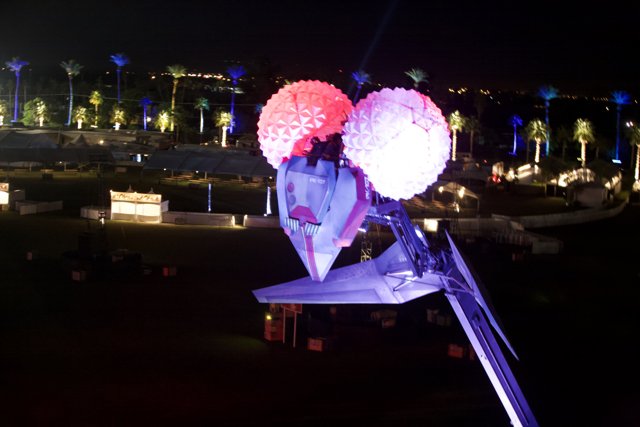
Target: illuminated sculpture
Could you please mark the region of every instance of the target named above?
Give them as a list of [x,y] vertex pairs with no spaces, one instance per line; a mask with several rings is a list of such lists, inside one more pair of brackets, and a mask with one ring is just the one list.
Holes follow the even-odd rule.
[[[511,352],[515,354],[502,330],[484,289],[472,274],[463,257],[447,233],[447,241],[437,246],[428,241],[422,229],[412,224],[399,199],[419,191],[417,181],[426,186],[434,182],[448,155],[448,128],[440,112],[428,98],[412,91],[386,90],[362,100],[345,125],[345,148],[338,128],[333,134],[305,139],[295,107],[287,109],[280,107],[261,116],[260,132],[269,129],[282,129],[295,135],[277,147],[266,145],[264,154],[270,161],[277,160],[277,192],[281,227],[289,237],[311,277],[252,291],[261,303],[330,304],[400,304],[442,290],[455,312],[514,426],[537,426],[537,422],[504,357],[493,331],[499,335]],[[389,227],[398,240],[377,258],[329,271],[341,248],[350,246],[360,226],[366,221]],[[307,91],[304,96],[304,111],[327,111],[326,97]],[[382,169],[396,167],[403,159],[406,166],[415,170],[392,173]],[[384,191],[392,197],[374,194],[368,173],[377,190]],[[273,142],[277,138],[268,132],[261,141]],[[295,147],[301,154],[289,152],[301,140],[305,145]],[[382,152],[391,158],[382,160],[377,152]],[[416,152],[426,156],[415,162]],[[319,99],[322,103],[316,107],[311,101]],[[396,181],[387,186],[385,179]],[[342,104],[342,98],[336,96],[336,102]]]
[[340,133],[347,116],[352,111],[352,104],[345,94],[330,84],[318,81],[300,81],[283,87],[271,97],[263,108],[258,125],[258,138],[263,153],[267,160],[274,168],[278,168],[284,159],[288,159],[293,155],[302,155],[304,151],[310,148],[310,138],[315,137],[322,139],[331,134]]
[[343,141],[346,156],[365,172],[379,194],[395,199],[408,199],[425,190],[427,186],[437,180],[437,176],[444,168],[449,157],[450,137],[447,123],[439,108],[427,97],[415,91],[396,88],[372,93],[358,103],[345,124]]

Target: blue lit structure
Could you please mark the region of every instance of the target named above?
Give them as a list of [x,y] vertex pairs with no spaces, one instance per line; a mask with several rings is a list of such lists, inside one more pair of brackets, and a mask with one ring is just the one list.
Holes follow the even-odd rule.
[[620,163],[619,151],[620,145],[620,119],[622,106],[630,103],[630,96],[627,92],[623,91],[615,91],[611,93],[611,102],[616,103],[616,139],[615,154],[614,163]]
[[357,88],[356,92],[354,96],[353,102],[355,105],[358,101],[359,97],[362,87],[365,83],[371,83],[370,79],[370,75],[363,70],[359,70],[352,73],[352,77],[357,84]]
[[146,132],[147,128],[147,107],[153,103],[148,97],[143,97],[140,101],[140,106],[142,107],[143,111],[143,128]]
[[121,53],[117,53],[110,56],[111,61],[116,64],[117,68],[116,67],[117,83],[117,102],[119,105],[121,101],[120,94],[120,87],[121,75],[122,67],[130,63],[129,58],[125,54]]
[[517,153],[517,127],[523,125],[523,121],[521,117],[519,115],[515,114],[511,117],[511,124],[513,127],[513,132],[514,136],[513,143],[513,149],[511,154],[515,156]]
[[547,127],[546,148],[545,154],[548,158],[549,155],[550,141],[549,109],[550,105],[550,101],[558,97],[558,91],[555,87],[551,86],[544,86],[539,89],[538,95],[545,100],[545,122]]
[[231,116],[231,123],[229,127],[229,133],[233,133],[235,128],[235,114],[234,110],[235,106],[235,98],[236,88],[238,83],[238,79],[246,74],[245,69],[239,65],[237,66],[228,67],[227,72],[231,77],[233,86],[230,110]]
[[21,60],[15,56],[11,61],[7,61],[5,64],[10,70],[14,71],[16,78],[16,82],[14,98],[14,113],[13,122],[18,122],[19,101],[18,103],[19,96],[20,72],[23,67],[29,64],[27,61]]

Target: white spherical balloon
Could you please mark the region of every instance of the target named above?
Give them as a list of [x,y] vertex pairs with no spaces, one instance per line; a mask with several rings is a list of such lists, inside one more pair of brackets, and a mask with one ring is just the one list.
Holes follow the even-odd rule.
[[449,157],[451,142],[448,125],[439,108],[426,96],[416,91],[398,88],[392,89],[385,88],[378,92],[370,93],[365,99],[361,100],[350,114],[344,127],[343,141],[345,146],[345,155],[368,175],[370,181],[381,195],[395,199],[408,199],[423,191],[435,181],[444,168]]

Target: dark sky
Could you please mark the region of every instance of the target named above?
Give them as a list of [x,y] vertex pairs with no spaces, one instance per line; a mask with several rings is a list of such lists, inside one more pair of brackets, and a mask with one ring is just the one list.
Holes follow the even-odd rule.
[[339,69],[348,74],[361,66],[377,80],[387,85],[406,84],[405,71],[413,67],[423,68],[431,75],[434,84],[500,88],[535,88],[542,84],[552,84],[560,89],[593,92],[621,89],[637,92],[640,88],[640,32],[638,28],[640,5],[624,5],[618,1],[596,2],[597,7],[582,3],[556,1],[514,2],[383,0],[359,1],[260,1],[244,0],[202,1],[186,0],[170,2],[157,0],[101,1],[4,1],[0,29],[0,61],[18,56],[31,62],[34,67],[53,66],[72,57],[89,69],[110,69],[109,54],[124,52],[132,59],[131,69],[162,69],[169,64],[180,63],[190,68],[224,70],[223,60],[238,60],[245,63],[263,57],[280,66],[283,73],[305,71],[314,79]]

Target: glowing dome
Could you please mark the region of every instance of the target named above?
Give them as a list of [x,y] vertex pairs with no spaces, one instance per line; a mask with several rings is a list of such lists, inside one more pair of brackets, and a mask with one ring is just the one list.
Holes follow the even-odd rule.
[[274,168],[278,168],[283,160],[294,155],[300,155],[311,146],[309,141],[313,136],[322,139],[328,135],[342,132],[343,124],[353,107],[351,102],[343,92],[328,83],[317,81],[299,81],[282,88],[268,100],[262,111],[258,124],[258,138],[263,154]]
[[427,97],[415,91],[398,88],[386,89],[371,93],[357,104],[344,127],[343,139],[346,156],[365,172],[379,194],[398,200],[408,199],[421,192],[434,182],[444,168],[449,157],[451,142],[447,123],[439,108]]

